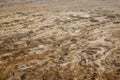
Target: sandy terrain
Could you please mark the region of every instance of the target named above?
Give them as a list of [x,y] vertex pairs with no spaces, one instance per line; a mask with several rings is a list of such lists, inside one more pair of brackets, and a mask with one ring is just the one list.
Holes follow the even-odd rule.
[[0,0],[0,80],[119,80],[120,78],[120,0]]

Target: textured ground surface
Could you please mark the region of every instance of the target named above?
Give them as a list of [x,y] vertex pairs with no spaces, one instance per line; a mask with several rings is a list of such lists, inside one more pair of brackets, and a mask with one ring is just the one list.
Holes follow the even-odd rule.
[[0,80],[119,80],[120,78],[120,0],[82,0],[78,1],[68,0],[45,0],[47,1],[41,0],[25,0],[22,2],[24,0],[0,0]]

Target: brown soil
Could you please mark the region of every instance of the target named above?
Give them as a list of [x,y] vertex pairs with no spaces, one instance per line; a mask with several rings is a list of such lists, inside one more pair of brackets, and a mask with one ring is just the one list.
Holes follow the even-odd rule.
[[0,80],[119,80],[120,78],[120,0],[73,0],[33,0],[0,0]]

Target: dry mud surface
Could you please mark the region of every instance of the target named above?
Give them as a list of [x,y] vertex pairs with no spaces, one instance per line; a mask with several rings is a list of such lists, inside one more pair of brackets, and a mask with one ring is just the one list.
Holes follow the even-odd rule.
[[64,0],[58,1],[60,0],[23,0],[0,0],[0,80],[120,80],[120,0]]

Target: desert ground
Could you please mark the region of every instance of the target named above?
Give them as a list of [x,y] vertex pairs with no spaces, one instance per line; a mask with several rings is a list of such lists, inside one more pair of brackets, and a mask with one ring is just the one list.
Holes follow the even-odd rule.
[[0,80],[120,80],[120,0],[0,0]]

